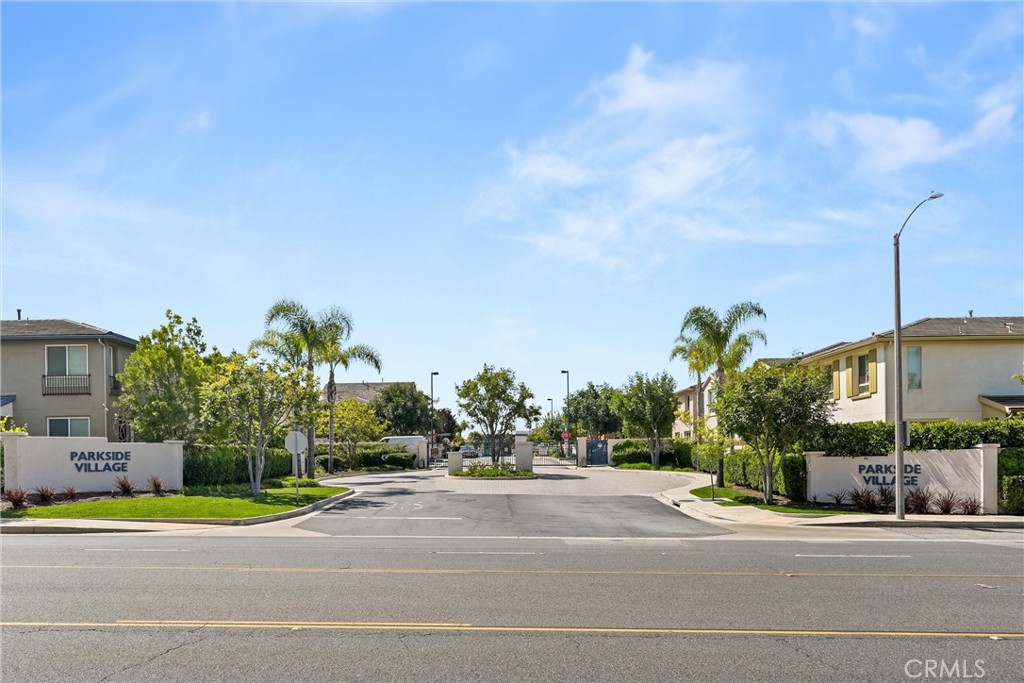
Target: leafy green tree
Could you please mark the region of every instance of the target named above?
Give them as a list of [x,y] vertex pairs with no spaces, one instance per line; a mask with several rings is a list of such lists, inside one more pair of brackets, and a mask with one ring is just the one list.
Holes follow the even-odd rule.
[[429,432],[431,424],[430,399],[427,395],[416,389],[415,383],[403,382],[389,385],[379,392],[370,403],[380,420],[388,423],[388,435],[408,435],[425,434]]
[[[339,364],[347,368],[347,363],[357,360],[368,362],[379,371],[380,359],[371,347],[358,346],[346,347],[353,325],[351,317],[345,310],[337,306],[328,307],[315,316],[301,303],[290,299],[282,299],[273,304],[265,315],[266,332],[249,346],[251,351],[266,351],[272,356],[294,367],[304,366],[311,374],[317,365],[327,363],[331,366],[332,382],[334,369]],[[307,472],[315,472],[314,427],[309,424],[309,440],[307,456]],[[326,359],[335,358],[333,364]]]
[[305,369],[234,353],[214,374],[213,378],[203,386],[201,394],[202,414],[204,421],[218,425],[235,441],[245,446],[248,471],[252,495],[258,495],[265,462],[266,448],[272,441],[282,436],[286,425],[298,418],[306,417],[316,406],[319,397],[313,374]]
[[800,441],[810,438],[829,423],[833,408],[831,388],[831,375],[828,368],[800,366],[794,363],[772,367],[762,363],[756,363],[745,371],[734,374],[716,398],[715,409],[722,429],[727,433],[739,435],[754,451],[760,462],[766,503],[773,504],[773,483],[782,462],[782,457]]
[[142,336],[134,352],[127,358],[123,372],[118,375],[122,392],[114,404],[115,410],[128,419],[137,438],[149,442],[154,442],[172,439],[195,443],[201,431],[201,389],[222,356],[217,352],[205,358],[206,348],[201,328],[195,318],[186,323],[180,315],[166,310],[167,323]]
[[380,421],[372,407],[353,399],[339,401],[335,410],[335,426],[338,437],[344,446],[347,455],[345,464],[348,469],[356,469],[359,464],[358,447],[359,441],[377,441],[385,434],[386,424]]
[[440,408],[435,410],[434,416],[434,424],[439,434],[447,435],[452,438],[459,436],[461,429],[461,425],[456,419],[450,408]]
[[489,444],[493,461],[497,464],[501,436],[513,434],[517,418],[530,422],[541,414],[540,407],[528,403],[535,395],[521,382],[517,384],[514,372],[506,368],[497,369],[485,364],[481,372],[456,387],[459,408],[482,429],[484,438]]
[[670,434],[676,408],[675,381],[668,373],[664,372],[659,375],[649,377],[641,373],[633,374],[623,389],[614,395],[612,405],[616,413],[620,416],[627,431],[635,435],[640,435],[647,439],[653,465],[658,467],[659,463],[662,435]]
[[594,440],[599,438],[601,434],[619,431],[622,427],[622,420],[612,407],[615,390],[606,383],[596,387],[592,382],[588,382],[586,386],[571,395],[568,401],[568,423],[580,425],[587,434],[587,439]]

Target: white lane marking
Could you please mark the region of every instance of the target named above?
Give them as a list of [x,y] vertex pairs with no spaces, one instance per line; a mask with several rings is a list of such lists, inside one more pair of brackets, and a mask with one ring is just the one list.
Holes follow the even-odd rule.
[[357,519],[388,520],[462,520],[462,517],[432,517],[410,516],[403,517],[389,516],[386,517],[382,516],[354,516],[350,518]]
[[190,552],[186,549],[135,549],[113,548],[85,548],[84,551],[105,552]]
[[535,552],[508,552],[486,551],[431,551],[431,554],[441,554],[464,555],[535,555],[540,554]]
[[908,555],[879,555],[857,554],[797,554],[793,557],[826,558],[912,558]]

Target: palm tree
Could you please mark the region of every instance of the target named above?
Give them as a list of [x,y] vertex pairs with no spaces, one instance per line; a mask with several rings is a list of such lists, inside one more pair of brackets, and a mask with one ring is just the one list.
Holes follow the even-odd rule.
[[[740,332],[740,328],[749,321],[756,318],[766,318],[766,314],[759,304],[752,302],[744,302],[732,305],[722,317],[710,308],[703,306],[692,307],[684,316],[679,335],[684,337],[688,331],[695,333],[698,342],[704,346],[704,351],[715,364],[715,380],[716,390],[720,393],[726,382],[728,375],[739,369],[743,361],[752,349],[755,340],[766,343],[766,337],[763,331],[756,329]],[[723,486],[724,468],[724,460],[720,458],[718,464],[718,484]]]
[[327,388],[327,398],[329,406],[329,435],[328,472],[333,474],[334,450],[334,413],[336,397],[335,370],[339,366],[347,370],[353,361],[364,362],[380,372],[381,368],[381,361],[379,353],[372,347],[365,345],[357,344],[346,347],[341,344],[347,340],[351,333],[350,329],[341,331],[331,344],[322,349],[318,357],[321,362],[327,364],[329,373]]
[[766,337],[763,331],[757,329],[740,332],[740,326],[755,318],[766,318],[765,312],[759,304],[752,302],[744,302],[731,306],[722,318],[709,307],[699,306],[691,308],[684,317],[681,325],[680,336],[685,336],[687,332],[694,332],[698,340],[706,346],[707,352],[715,365],[715,380],[720,390],[725,384],[728,374],[738,369],[753,347],[754,341],[766,342]]
[[[351,361],[375,358],[369,363],[379,370],[380,359],[372,348],[356,345],[346,349],[343,344],[351,336],[352,320],[350,315],[338,306],[330,306],[314,317],[304,305],[292,299],[281,299],[268,309],[265,319],[268,328],[262,337],[253,342],[253,347],[263,349],[296,366],[304,365],[311,374],[317,364],[324,363],[331,365],[324,357],[330,355],[338,358],[331,367],[331,387],[333,387],[333,369],[339,364],[346,368]],[[310,424],[307,458],[307,472],[315,473],[315,432]],[[367,355],[364,351],[373,352]]]
[[670,355],[670,361],[679,358],[686,361],[688,370],[696,375],[697,401],[691,414],[694,441],[700,444],[700,438],[697,429],[699,414],[700,397],[703,390],[703,375],[709,368],[713,360],[711,357],[710,350],[701,338],[691,338],[682,333],[676,338],[676,344]]

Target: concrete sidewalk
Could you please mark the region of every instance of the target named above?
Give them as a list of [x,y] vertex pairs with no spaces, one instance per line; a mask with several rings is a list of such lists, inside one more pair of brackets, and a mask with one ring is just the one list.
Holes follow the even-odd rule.
[[690,492],[694,489],[704,487],[707,483],[697,482],[686,486],[661,492],[660,497],[689,516],[714,523],[765,525],[779,527],[831,527],[835,528],[858,527],[894,527],[995,528],[1024,529],[1024,517],[1007,515],[906,515],[904,520],[897,520],[894,514],[816,514],[780,513],[747,505],[737,506],[723,506],[713,501],[698,498]]

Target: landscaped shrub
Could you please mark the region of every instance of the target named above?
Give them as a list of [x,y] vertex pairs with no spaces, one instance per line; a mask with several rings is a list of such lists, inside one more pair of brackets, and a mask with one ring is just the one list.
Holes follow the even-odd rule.
[[1011,447],[1000,449],[997,462],[998,498],[1002,499],[1002,493],[1003,479],[1008,476],[1013,476],[1024,475],[1024,447]]
[[947,490],[936,495],[934,501],[935,506],[941,514],[948,515],[953,513],[960,503],[960,499],[957,494]]
[[966,497],[961,500],[960,509],[961,514],[968,515],[980,515],[982,509],[980,501],[974,497]]
[[17,509],[25,507],[28,501],[28,493],[23,489],[17,488],[5,492],[4,497],[10,502],[13,507]]
[[647,463],[651,463],[651,456],[646,441],[628,439],[612,445],[611,464],[616,467],[626,464]]
[[[734,448],[731,453],[726,451],[724,455],[725,467],[725,480],[727,485],[739,485],[759,490],[763,488],[760,463],[753,449],[749,447]],[[716,462],[713,467],[718,467]]]
[[929,514],[935,495],[927,488],[916,487],[907,491],[904,502],[905,504],[905,512],[913,514]]
[[125,475],[115,478],[115,485],[121,494],[127,496],[134,496],[136,489],[136,485]]
[[660,465],[672,466],[678,468],[688,468],[692,467],[692,445],[688,440],[677,438],[673,438],[666,444],[661,453]]
[[[293,475],[292,476],[284,477],[277,481],[274,482],[278,484],[275,488],[296,488],[296,479]],[[311,487],[322,487],[321,483],[315,479],[305,478],[300,478],[298,481],[298,487],[302,488]]]
[[[1004,449],[1024,447],[1024,419],[997,420],[990,419],[981,421],[960,421],[950,420],[922,423],[910,423],[910,442],[907,446],[907,450],[947,450],[969,448],[979,444],[1000,444]],[[894,427],[892,423],[880,422],[831,424],[824,428],[816,439],[807,445],[806,451],[823,451],[830,456],[886,456],[894,450]]]
[[655,470],[654,466],[649,462],[627,462],[617,466],[621,469],[644,470]]
[[56,494],[55,490],[51,487],[47,486],[39,486],[35,491],[37,497],[41,503],[51,503],[53,500]]
[[1002,508],[1004,513],[1014,515],[1024,515],[1024,475],[1014,475],[1003,478]]
[[803,454],[788,454],[781,460],[781,468],[783,492],[791,501],[802,501],[806,499],[806,462]]
[[[183,462],[183,470],[184,486],[212,486],[224,484],[245,483],[249,481],[245,446],[223,444],[214,446],[206,445],[196,445],[186,449]],[[285,449],[267,448],[263,473],[263,479],[285,476],[292,472],[293,456]]]
[[832,501],[834,505],[839,506],[843,504],[846,499],[850,497],[850,491],[844,488],[842,488],[837,490],[829,492],[827,495]]
[[154,476],[149,476],[147,481],[149,485],[150,491],[154,494],[159,496],[164,494],[166,490],[164,483],[161,478]]
[[881,501],[876,491],[869,488],[855,489],[850,492],[850,497],[851,501],[856,508],[865,512],[872,513],[877,512]]
[[70,501],[74,500],[77,498],[79,491],[73,486],[66,486],[63,490],[62,494],[65,500]]

